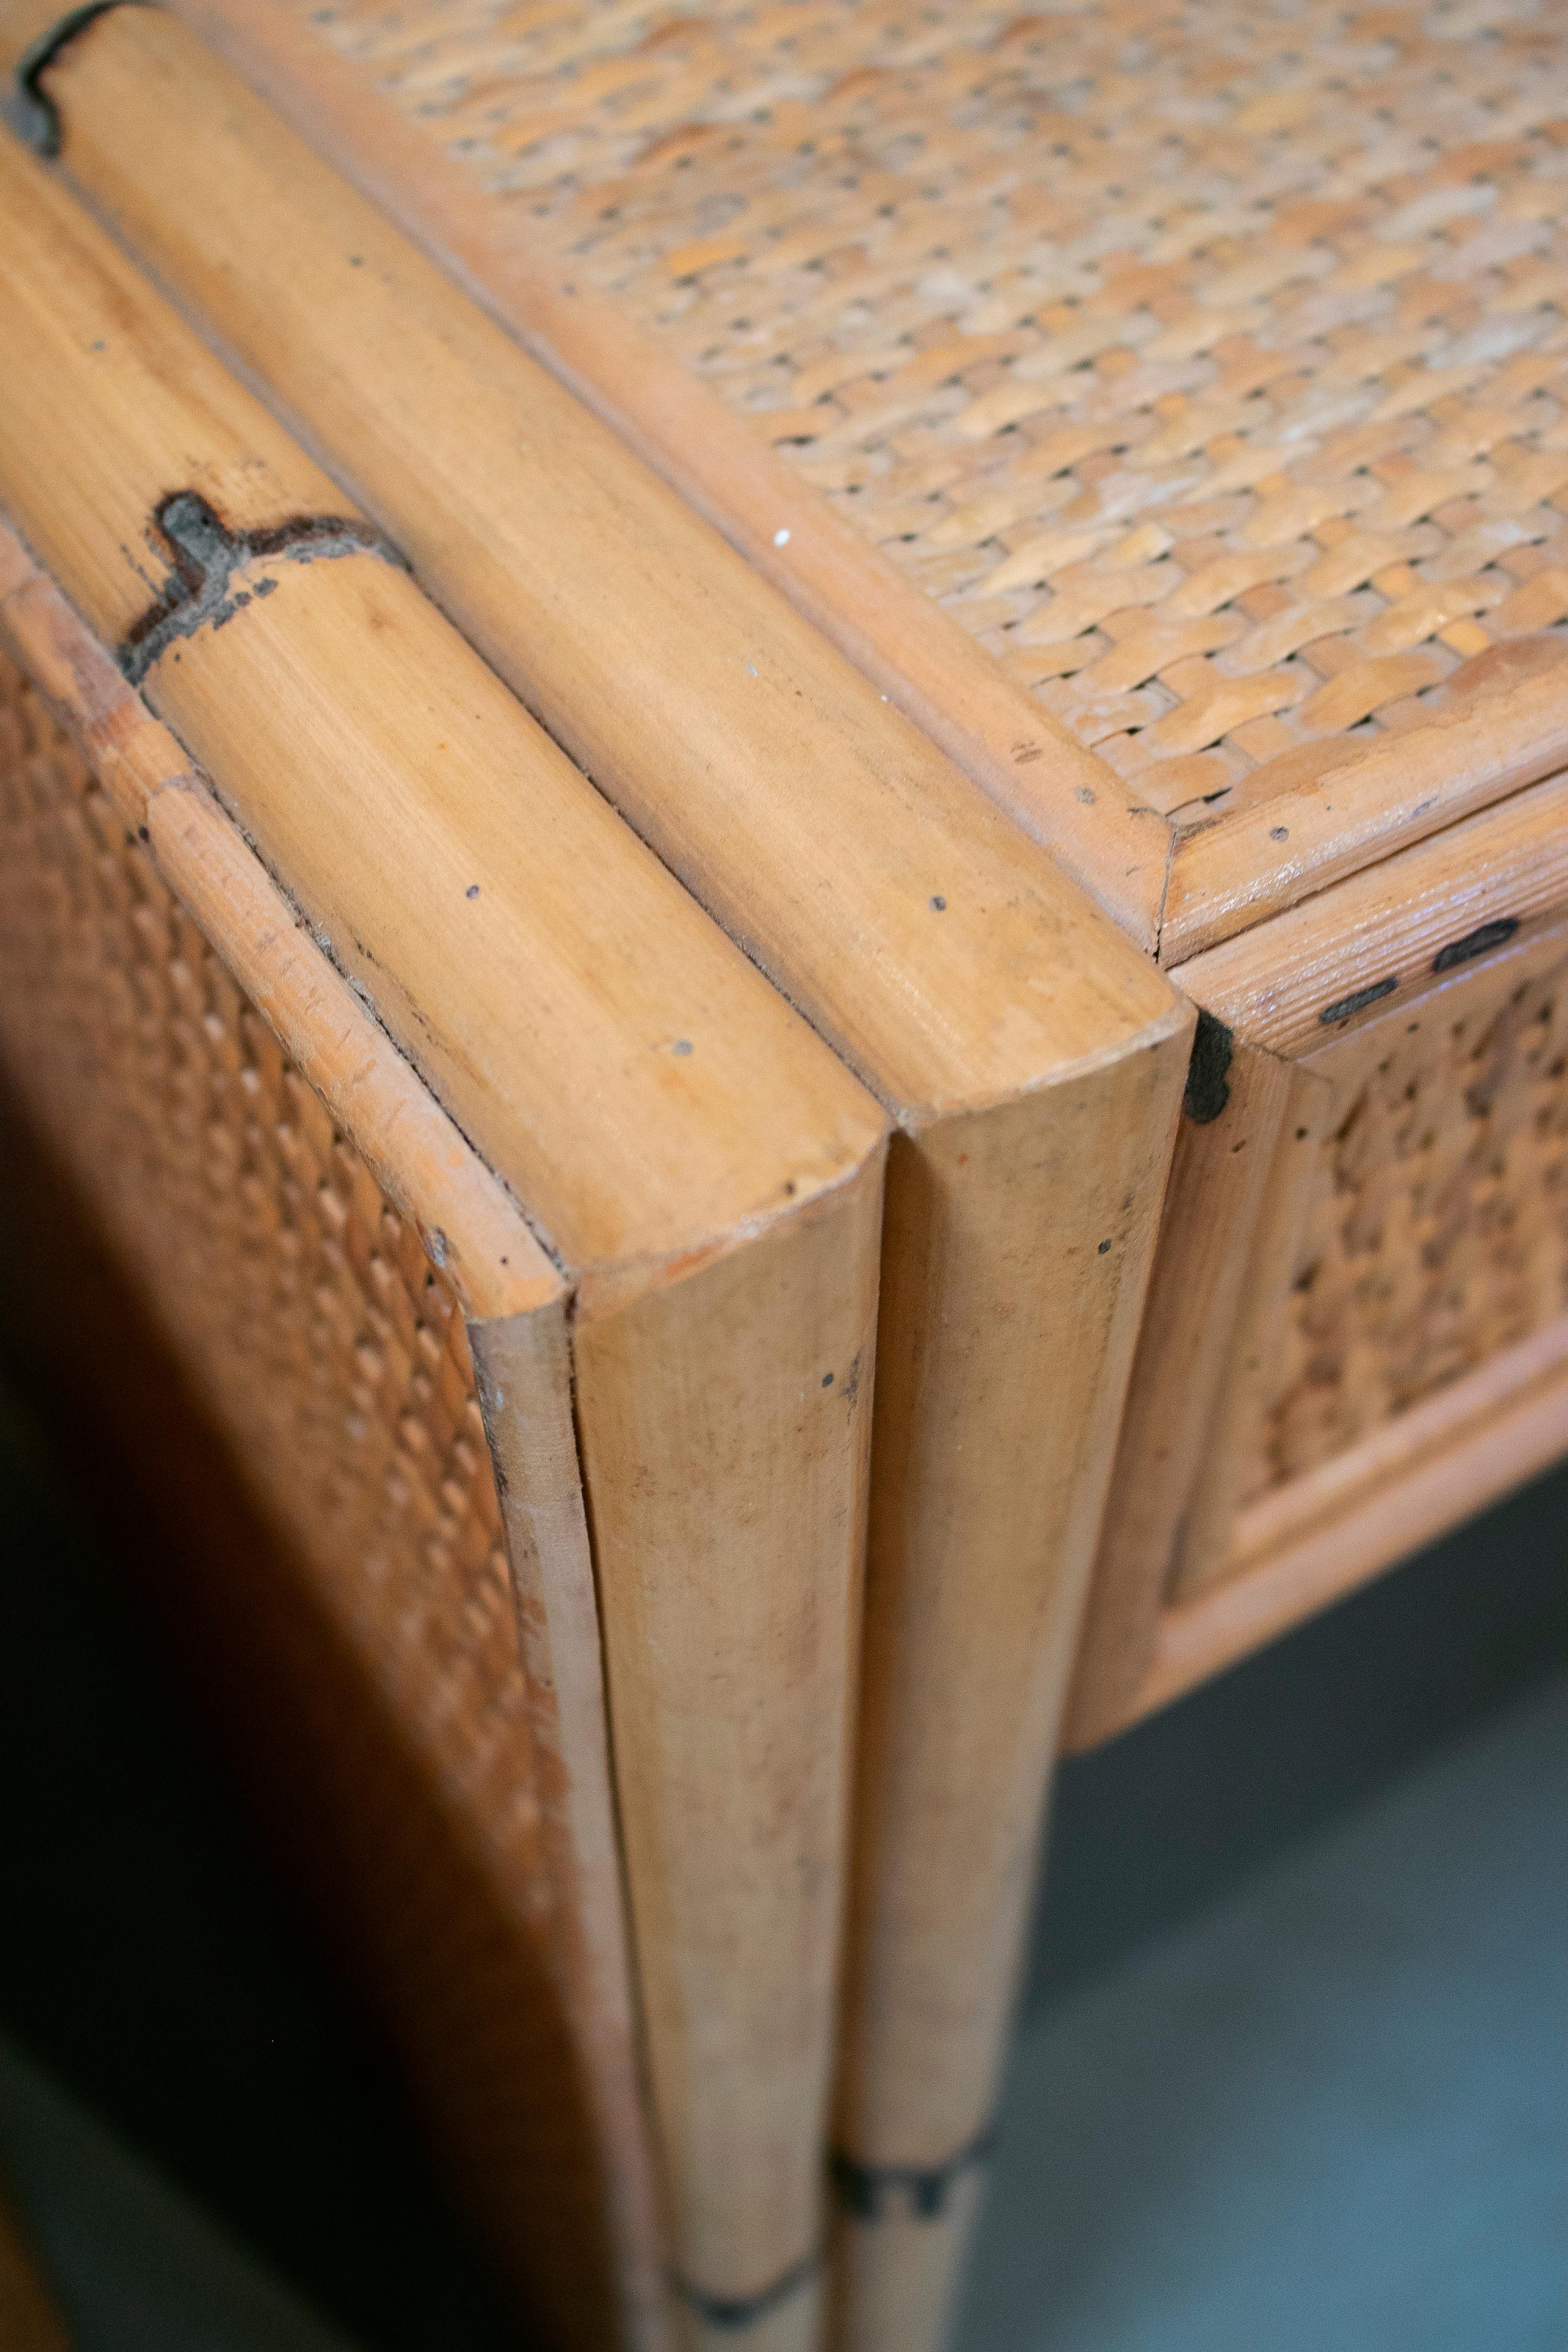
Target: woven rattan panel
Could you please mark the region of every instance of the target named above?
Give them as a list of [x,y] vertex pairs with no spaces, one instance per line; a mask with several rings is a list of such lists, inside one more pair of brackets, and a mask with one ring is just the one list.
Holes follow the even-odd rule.
[[277,1574],[237,1582],[233,1562],[210,1561],[212,1590],[192,1597],[237,1669],[234,1703],[241,1739],[263,1743],[250,1774],[296,1810],[285,1832],[349,1913],[348,1928],[461,2171],[521,2275],[559,2296],[563,2341],[603,2341],[604,2257],[559,2020],[547,1990],[542,1936],[547,1898],[512,1595],[463,1321],[449,1285],[157,875],[32,687],[0,662],[0,1046],[8,1073],[148,1304],[279,1538]]
[[1399,1036],[1374,1065],[1350,1076],[1328,1150],[1328,1173],[1302,1256],[1250,1499],[1340,1454],[1403,1411],[1568,1312],[1568,960],[1521,981],[1512,970],[1482,971],[1444,994],[1438,1017],[1401,1019]]
[[831,0],[563,6],[294,0],[303,16],[513,206],[526,207],[541,249],[605,292],[746,415],[1153,806],[1205,822],[1302,782],[1335,743],[1416,724],[1568,650],[1568,14],[1547,0],[1461,0],[1347,12],[1331,0],[1103,0],[1044,15],[938,0],[916,11]]

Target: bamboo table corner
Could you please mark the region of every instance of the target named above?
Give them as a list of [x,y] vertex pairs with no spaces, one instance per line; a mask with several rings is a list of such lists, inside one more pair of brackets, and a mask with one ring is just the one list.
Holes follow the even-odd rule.
[[1568,1449],[1568,31],[1524,5],[1439,20],[1419,6],[1261,19],[1232,0],[1194,20],[1133,0],[1046,19],[942,0],[915,43],[859,10],[498,16],[478,0],[389,16],[371,0],[176,0],[173,12],[9,10],[34,122],[58,171],[313,451],[490,665],[866,1086],[892,1129],[882,1236],[853,1859],[846,1861],[831,2301],[819,2322],[809,2228],[795,2223],[704,2323],[754,2343],[904,2352],[942,2338],[979,2191],[1051,1751],[1103,1739],[1309,1614]]

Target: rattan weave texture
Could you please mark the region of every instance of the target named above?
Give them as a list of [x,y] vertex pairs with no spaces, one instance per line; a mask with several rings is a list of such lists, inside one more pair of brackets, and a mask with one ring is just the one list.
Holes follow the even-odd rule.
[[463,1323],[448,1283],[383,1198],[374,1180],[159,877],[34,691],[7,668],[3,682],[5,981],[0,1013],[11,1060],[55,1114],[49,1125],[95,1172],[100,1212],[134,1254],[221,1418],[241,1430],[273,1511],[334,1579],[406,1722],[420,1721],[431,1764],[462,1801],[509,1824],[510,1870],[523,1882],[532,1874],[535,1834],[510,1579]]
[[158,874],[33,684],[0,656],[0,1060],[172,1347],[204,1413],[222,1433],[279,1544],[276,1575],[233,1568],[190,1601],[232,1703],[237,1739],[258,1746],[257,1776],[275,1811],[278,1789],[295,1792],[279,1833],[318,1879],[408,2053],[427,2104],[500,2248],[527,2282],[557,2292],[563,2342],[606,2339],[605,2258],[591,2166],[548,1969],[549,1888],[511,1586],[462,1314],[450,1284]]
[[541,5],[295,4],[302,16],[531,222],[542,253],[605,293],[746,415],[1149,803],[1184,825],[1209,822],[1304,782],[1349,736],[1372,740],[1514,681],[1568,652],[1568,26],[1548,0],[1382,7],[1120,0],[1031,15],[967,5]]
[[1512,970],[1479,971],[1440,997],[1435,1017],[1400,1019],[1400,1034],[1373,1066],[1347,1083],[1328,1151],[1323,1190],[1303,1248],[1250,1499],[1331,1459],[1455,1379],[1568,1313],[1568,961],[1521,980]]

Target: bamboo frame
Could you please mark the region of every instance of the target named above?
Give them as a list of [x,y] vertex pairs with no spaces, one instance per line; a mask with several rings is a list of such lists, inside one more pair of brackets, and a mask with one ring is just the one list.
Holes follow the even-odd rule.
[[[1197,1046],[1161,1232],[1160,1246],[1111,1483],[1111,1496],[1075,1671],[1067,1736],[1072,1745],[1090,1744],[1114,1723],[1146,1671],[1155,1624],[1150,1596],[1160,1596],[1182,1538],[1183,1522],[1241,1307],[1252,1239],[1262,1213],[1271,1168],[1280,1147],[1290,1091],[1290,1072],[1279,1057],[1213,1030]],[[1217,1047],[1223,1067],[1208,1068]]]
[[[1068,1260],[1089,1250],[1096,1205],[1060,1165],[1041,1175],[1058,1126],[1144,1204],[1168,1129],[1178,1024],[1126,1024],[1100,1066],[995,1064],[984,1109],[974,1097],[981,1033],[961,1033],[952,1063],[855,971],[830,968],[802,880],[816,875],[892,973],[926,975],[930,937],[898,926],[853,866],[858,837],[878,838],[886,784],[956,871],[975,846],[930,754],[701,534],[398,239],[167,30],[128,19],[71,45],[48,75],[68,112],[68,170],[411,554],[431,591],[665,858],[858,1072],[891,1113],[858,1832],[838,2153],[844,2195],[837,2329],[847,2346],[906,2346],[937,2328],[969,2212],[1023,1912],[1021,1897],[1150,1248],[1149,1215],[1133,1213],[1110,1312],[1063,1268],[1021,1278],[1016,1237],[1026,1217],[1050,1218]],[[1077,1683],[1070,1738],[1105,1736],[1295,1604],[1279,1594],[1340,1590],[1317,1536],[1255,1555],[1249,1601],[1223,1581],[1257,1363],[1269,1344],[1332,1100],[1309,1060],[1328,1013],[1354,1034],[1371,1003],[1421,1003],[1443,955],[1483,953],[1491,925],[1531,938],[1563,905],[1563,701],[1554,676],[1522,669],[1502,689],[1366,750],[1350,742],[1291,790],[1205,824],[1158,817],[724,406],[600,300],[534,259],[520,225],[298,22],[223,0],[176,0],[177,12],[208,36],[520,341],[595,409],[1122,925],[1228,1033],[1220,1112],[1184,1121]],[[1091,1334],[1089,1362],[1032,1489],[1002,1490],[1032,1431],[1016,1399],[1060,1333]],[[470,463],[480,440],[443,427],[479,386],[489,452],[524,415],[542,457],[516,513]],[[787,781],[807,823],[755,838],[777,813],[765,740],[791,728],[806,772]],[[593,644],[603,579],[631,572],[637,637]],[[690,795],[694,777],[743,776],[744,842]],[[1030,882],[1101,976],[1115,961],[1035,869]],[[1459,1491],[1394,1448],[1374,1456],[1421,1495]],[[1524,1402],[1510,1458],[1534,1460],[1552,1407]],[[1072,1489],[1043,1542],[1026,1534],[1066,1465]],[[996,1621],[1031,1631],[1011,1660],[975,1624],[981,1600]],[[1345,1526],[1390,1531],[1396,1520],[1363,1497]],[[656,714],[640,748],[623,678]],[[990,1332],[998,1307],[1020,1308],[1011,1345]],[[679,790],[657,767],[675,746]],[[605,504],[637,521],[619,537]]]
[[551,1937],[557,1994],[572,2024],[596,2121],[629,2341],[656,2343],[660,2326],[660,2235],[638,2084],[632,1990],[606,1740],[597,1611],[570,1417],[569,1286],[511,1202],[307,933],[163,725],[159,723],[10,529],[0,523],[0,641],[73,729],[127,825],[143,838],[165,880],[221,950],[232,974],[458,1288],[477,1360],[508,1367],[509,1396],[489,1384],[489,1433],[504,1474],[503,1511],[522,1616],[529,1718],[558,1911]]
[[[342,500],[39,173],[7,151],[0,159],[10,222],[4,299],[26,367],[13,379],[0,431],[0,473],[29,535],[103,635],[124,643],[149,593],[126,556],[176,480],[224,518],[248,598],[234,623],[169,638],[145,688],[232,803],[416,1060],[574,1257],[572,1363],[605,1634],[611,1718],[647,1768],[617,1790],[676,2275],[674,2322],[699,2342],[706,2299],[751,2296],[813,2248],[820,2195],[816,2155],[831,2050],[868,1433],[851,1373],[872,1360],[883,1124],[877,1108],[633,841],[394,565],[335,523],[328,560],[297,567],[263,529],[295,515],[342,514]],[[557,1527],[565,1400],[559,1391],[536,1488],[522,1490],[517,1543]],[[562,1364],[503,1332],[481,1350],[495,1415],[513,1380]],[[529,857],[557,861],[547,921],[529,902]],[[530,850],[513,792],[523,774],[544,832]],[[737,1529],[749,1528],[752,1576],[737,1591],[728,1568]],[[315,751],[310,798],[298,793],[290,749],[303,739]],[[671,1808],[698,1835],[672,1855],[659,1820]],[[754,1512],[764,1462],[779,1501],[759,1530]],[[34,468],[51,446],[62,457],[41,499]],[[801,1395],[823,1392],[826,1363],[840,1389],[803,1418]],[[667,1663],[646,1702],[645,1640]],[[356,795],[364,774],[376,778],[374,830]],[[158,794],[144,819],[157,843],[171,814]],[[602,912],[564,908],[581,876]],[[654,1752],[637,1728],[649,1704],[663,1726]],[[519,1022],[542,1003],[563,1027]]]
[[[1134,1384],[1173,1410],[1185,1385],[1174,1373],[1190,1276],[1221,1236],[1232,1276],[1196,1281],[1205,1334],[1194,1349],[1199,1441],[1179,1458],[1130,1412],[1117,1470],[1131,1511],[1110,1517],[1080,1655],[1067,1746],[1077,1750],[1110,1736],[1381,1570],[1550,1462],[1563,1447],[1557,1391],[1541,1385],[1537,1344],[1555,1365],[1550,1331],[1459,1381],[1319,1472],[1242,1509],[1237,1478],[1248,1450],[1250,1365],[1270,1346],[1338,1097],[1355,1070],[1373,1066],[1414,1019],[1433,1023],[1482,973],[1521,978],[1559,960],[1568,940],[1568,780],[1553,775],[1181,966],[1173,976],[1194,995],[1232,1055],[1286,1072],[1292,1093],[1276,1123],[1263,1191],[1250,1214],[1237,1214],[1237,1171],[1221,1151],[1183,1187],[1207,1129],[1184,1129]],[[1454,1449],[1447,1462],[1429,1461],[1428,1428]],[[1205,1368],[1222,1365],[1224,1384],[1207,1386]],[[1174,1296],[1162,1315],[1162,1285]]]
[[[229,76],[165,19],[126,15],[69,47],[48,78],[68,124],[64,166],[142,257],[348,482],[476,644],[687,884],[854,1067],[893,1118],[874,1454],[857,1864],[837,2128],[840,2177],[939,2175],[982,2135],[1005,2045],[1040,1813],[1152,1246],[1191,1017],[1147,966],[797,615]],[[837,2290],[851,2336],[879,2267],[861,2212],[845,2215]],[[605,579],[628,583],[625,602],[606,604]]]
[[1332,1464],[1320,1477],[1301,1480],[1241,1514],[1235,1526],[1234,1556],[1242,1570],[1189,1601],[1162,1609],[1144,1678],[1107,1737],[1133,1725],[1306,1622],[1568,1455],[1568,1323],[1559,1321],[1416,1408]]

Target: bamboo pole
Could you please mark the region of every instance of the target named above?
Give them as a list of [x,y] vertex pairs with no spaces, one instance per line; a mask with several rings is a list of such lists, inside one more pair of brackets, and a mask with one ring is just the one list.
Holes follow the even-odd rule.
[[[179,902],[195,919],[299,1074],[458,1295],[472,1354],[481,1366],[505,1361],[508,1390],[480,1375],[502,1479],[510,1557],[521,1604],[527,1753],[510,1759],[523,1797],[538,1804],[549,1863],[549,1916],[541,1927],[541,1889],[500,1825],[479,1817],[465,1790],[464,1834],[487,1859],[488,1882],[531,1956],[541,1947],[577,2059],[571,2082],[513,2086],[511,2113],[526,2107],[528,2092],[589,2107],[597,2178],[584,2184],[552,2172],[529,2195],[528,2232],[512,2218],[507,2257],[531,2273],[542,2238],[584,2229],[584,2193],[608,2208],[606,2236],[619,2254],[623,2335],[638,2345],[661,2341],[662,2256],[638,2085],[632,1996],[605,1728],[599,1637],[571,1419],[570,1287],[515,1206],[313,940],[163,726],[9,530],[0,526],[0,642],[83,749],[95,775]],[[581,2283],[592,2250],[531,2284],[575,2340],[594,2340],[595,2314],[582,2310]],[[426,1759],[463,1783],[460,1741],[447,1732],[438,1660],[420,1656],[429,1718],[443,1727]],[[476,2128],[458,2070],[449,2085],[437,2063],[437,2107],[454,2138]],[[363,1654],[363,1627],[322,1597],[345,1642]],[[487,2011],[488,1992],[468,1986],[469,2003]]]
[[[1115,929],[774,592],[177,25],[134,10],[104,19],[63,52],[48,78],[74,181],[395,538],[426,584],[622,812],[885,1103],[900,1139],[890,1167],[873,1493],[856,1905],[837,2122],[838,2179],[939,2172],[982,2134],[1005,2044],[1029,1876],[1184,1073],[1191,1013]],[[845,2190],[841,2336],[855,2346],[885,2340],[864,2215]],[[937,2269],[952,2274],[963,2233],[922,2212]]]
[[[0,318],[12,363],[0,405],[0,485],[28,540],[215,786],[312,929],[573,1273],[573,1365],[647,2062],[669,2220],[674,2325],[693,2346],[725,2335],[710,2315],[802,2276],[773,2336],[781,2350],[813,2341],[821,2137],[832,2050],[867,1474],[883,1123],[877,1108],[695,908],[430,605],[370,527],[198,343],[46,173],[7,143],[0,156],[8,236],[0,262]],[[559,1499],[546,1463],[509,1508],[518,1550]],[[504,1333],[482,1350],[493,1424],[521,1367]]]

